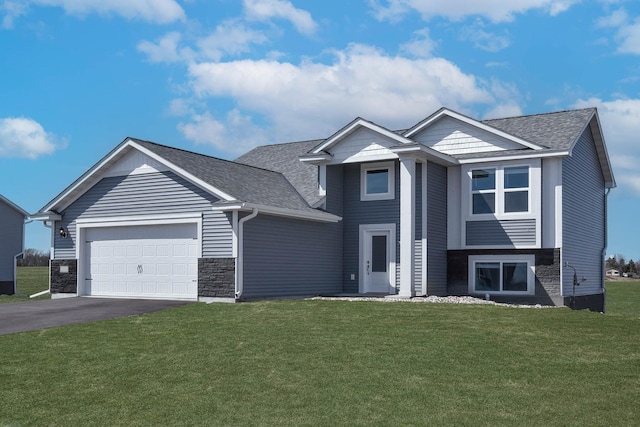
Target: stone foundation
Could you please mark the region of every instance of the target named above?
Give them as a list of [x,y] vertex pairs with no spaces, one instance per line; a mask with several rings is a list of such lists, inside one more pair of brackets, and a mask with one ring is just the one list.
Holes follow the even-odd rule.
[[51,294],[60,293],[77,293],[77,259],[69,259],[67,260],[50,260],[50,267],[51,279],[50,288]]
[[235,298],[235,258],[200,258],[198,261],[198,297],[209,298]]
[[13,295],[14,293],[14,282],[12,281],[0,281],[0,294]]

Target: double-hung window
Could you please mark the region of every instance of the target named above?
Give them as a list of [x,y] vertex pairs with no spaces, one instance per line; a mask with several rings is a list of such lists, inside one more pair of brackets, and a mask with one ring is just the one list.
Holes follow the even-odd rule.
[[483,256],[469,256],[469,289],[470,293],[482,294],[490,293],[515,294],[533,294],[535,277],[533,272],[535,257],[527,255],[521,256],[494,256],[487,255]]
[[530,179],[529,166],[514,166],[512,167],[478,168],[470,170],[471,180],[471,214],[476,215],[492,214],[496,216],[513,213],[529,213]]
[[381,162],[379,163],[365,163],[361,165],[361,200],[365,201],[395,199],[395,173],[394,162]]

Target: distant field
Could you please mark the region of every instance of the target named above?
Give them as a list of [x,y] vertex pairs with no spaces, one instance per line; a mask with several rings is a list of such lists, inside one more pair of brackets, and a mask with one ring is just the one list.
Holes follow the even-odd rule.
[[640,317],[640,280],[611,281],[606,283],[607,294],[606,305],[606,313],[609,315],[622,315],[636,317]]
[[[4,295],[0,295],[0,303],[9,303],[30,300],[28,296],[47,289],[48,289],[48,267],[18,267],[17,272],[17,294],[12,296]],[[50,298],[49,294],[44,296],[38,297],[38,299],[46,299]]]

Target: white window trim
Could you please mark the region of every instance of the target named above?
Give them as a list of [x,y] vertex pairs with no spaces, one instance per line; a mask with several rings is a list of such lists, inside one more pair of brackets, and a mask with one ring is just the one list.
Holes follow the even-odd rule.
[[[466,165],[462,167],[463,181],[467,183],[463,185],[463,203],[467,205],[464,211],[466,211],[466,221],[491,220],[495,219],[500,220],[534,218],[538,219],[540,215],[541,181],[541,164],[539,159],[526,162],[521,161],[497,164],[476,164]],[[524,191],[524,187],[517,189],[504,189],[504,168],[527,167],[529,171],[529,184],[526,189],[528,192],[528,210],[525,212],[504,212],[504,197],[506,192],[519,191]],[[483,169],[495,169],[496,186],[495,190],[478,191],[474,193],[491,192],[495,194],[495,212],[487,214],[473,214],[473,207],[472,171]]]
[[[535,295],[535,255],[473,255],[468,257],[468,290],[470,295],[511,295],[515,296],[522,295]],[[489,262],[500,263],[500,273],[502,276],[502,264],[506,262],[518,262],[527,263],[528,268],[527,281],[527,291],[475,291],[475,280],[476,264],[480,262]]]
[[[361,164],[360,183],[361,181],[361,195],[360,200],[365,201],[386,200],[395,199],[395,162],[391,161],[389,162],[365,163]],[[373,170],[383,170],[388,169],[388,187],[389,191],[385,193],[367,194],[367,172]]]

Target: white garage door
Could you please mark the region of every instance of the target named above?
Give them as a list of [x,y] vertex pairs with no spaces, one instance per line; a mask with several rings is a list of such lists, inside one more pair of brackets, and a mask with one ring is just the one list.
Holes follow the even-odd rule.
[[86,264],[89,274],[85,283],[85,294],[94,296],[140,298],[197,299],[197,265],[198,251],[197,228],[196,224],[172,224],[147,226],[93,228],[87,229],[85,234],[86,246]]

